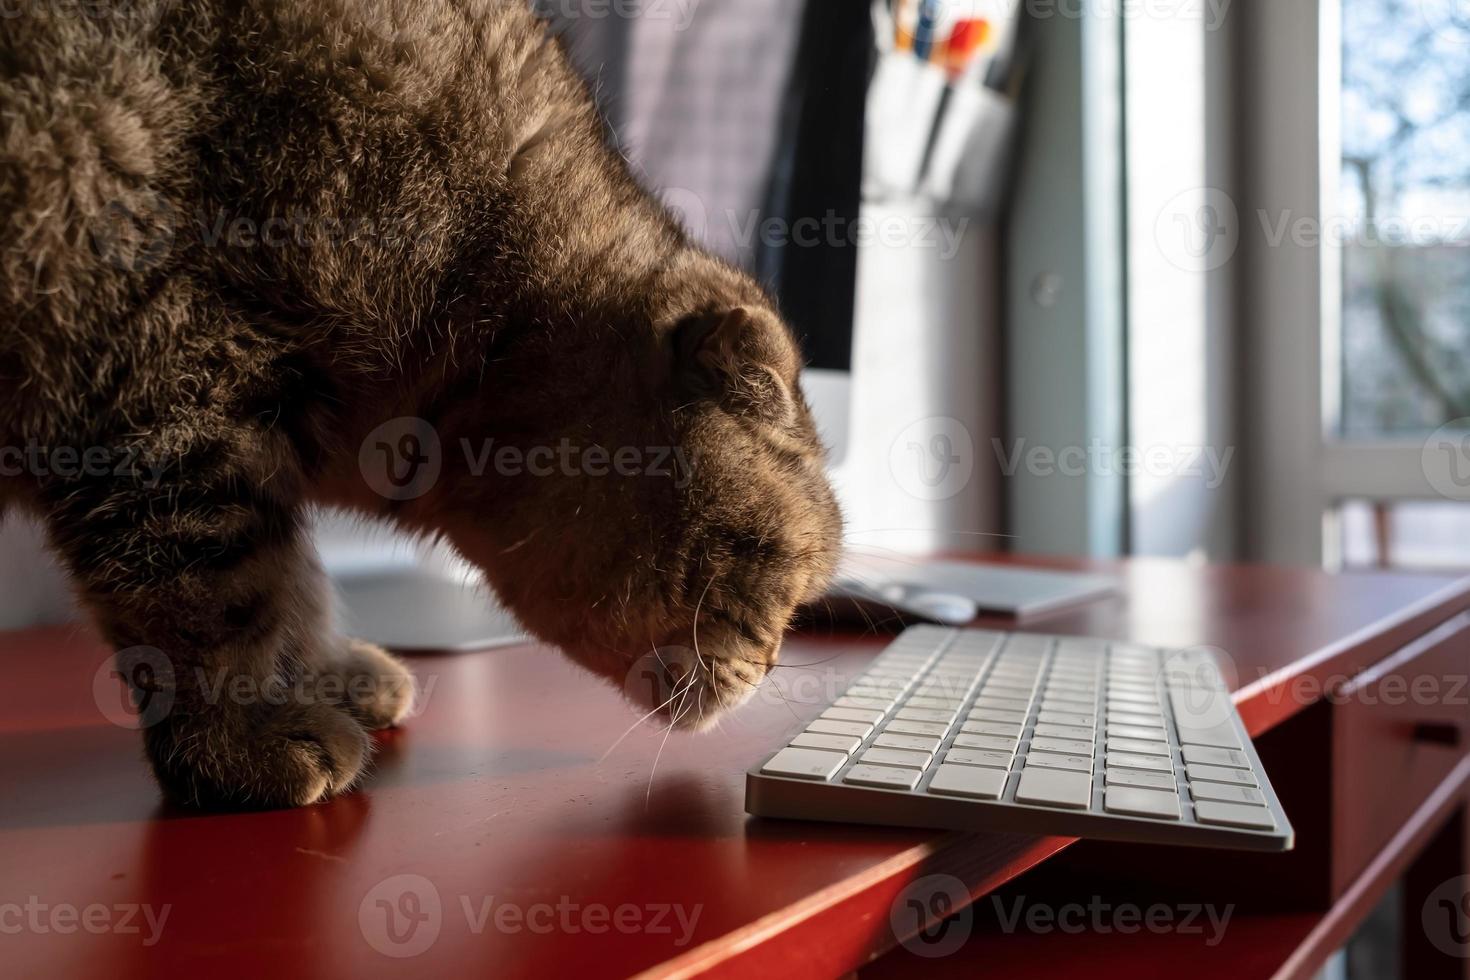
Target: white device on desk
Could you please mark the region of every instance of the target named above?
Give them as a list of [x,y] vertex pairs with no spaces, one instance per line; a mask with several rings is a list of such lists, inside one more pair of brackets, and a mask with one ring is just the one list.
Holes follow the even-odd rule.
[[1200,650],[1179,651],[1092,639],[915,626],[898,637],[826,710],[747,776],[746,809],[755,816],[1066,836],[1268,851],[1291,849],[1294,831],[1274,792],[1212,655]]
[[1021,619],[1107,596],[1117,591],[1116,581],[1110,576],[901,557],[846,554],[828,593],[835,597],[882,605],[915,617],[951,625],[966,625],[983,612],[1006,615]]

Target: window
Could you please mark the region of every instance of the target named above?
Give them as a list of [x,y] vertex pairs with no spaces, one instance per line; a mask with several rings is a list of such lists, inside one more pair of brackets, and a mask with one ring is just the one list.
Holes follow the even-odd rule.
[[[1413,490],[1343,503],[1337,514],[1337,556],[1344,565],[1411,568],[1470,567],[1470,509],[1455,477],[1470,459],[1439,460],[1440,451],[1465,452],[1470,437],[1470,22],[1454,5],[1417,0],[1341,0],[1340,171],[1336,190],[1339,236],[1327,238],[1326,246],[1339,249],[1340,274],[1338,366],[1328,365],[1326,384],[1337,384],[1337,418],[1327,420],[1343,445],[1407,442],[1422,449],[1419,468],[1441,499],[1415,499]],[[1394,465],[1386,451],[1358,450],[1359,465],[1379,468]],[[1435,462],[1446,463],[1448,480],[1434,478]],[[1412,456],[1399,455],[1398,465],[1411,464]]]
[[1453,3],[1440,5],[1424,0],[1341,0],[1341,166],[1339,197],[1342,271],[1340,437],[1350,440],[1425,436],[1446,423],[1470,417],[1470,17],[1456,19]]

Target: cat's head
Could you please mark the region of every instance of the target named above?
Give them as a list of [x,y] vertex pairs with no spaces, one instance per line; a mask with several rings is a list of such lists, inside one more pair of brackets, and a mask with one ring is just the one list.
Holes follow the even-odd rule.
[[532,632],[622,688],[640,711],[659,710],[680,727],[701,728],[750,695],[776,661],[783,633],[798,605],[821,595],[836,565],[841,537],[841,515],[825,474],[825,453],[797,379],[802,364],[792,335],[761,291],[722,266],[711,276],[690,275],[665,288],[644,323],[613,322],[512,356],[514,378],[490,395],[478,416],[495,445],[479,444],[482,473],[457,473],[449,488],[450,538],[484,570],[500,597]]

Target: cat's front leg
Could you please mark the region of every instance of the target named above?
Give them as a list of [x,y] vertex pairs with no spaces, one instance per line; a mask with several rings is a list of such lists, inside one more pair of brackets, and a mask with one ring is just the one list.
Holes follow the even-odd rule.
[[[188,804],[275,807],[315,803],[351,788],[370,759],[371,742],[360,716],[376,727],[393,720],[399,703],[412,694],[399,665],[363,652],[332,631],[327,611],[326,588],[298,512],[230,462],[232,454],[216,452],[175,464],[160,483],[126,477],[59,484],[47,488],[49,527],[54,543],[77,580],[81,596],[117,650],[119,672],[153,708],[141,715],[148,756],[167,795]],[[385,676],[384,696],[366,698],[376,713],[353,704],[342,681],[367,673]]]
[[344,693],[344,703],[362,724],[373,731],[396,726],[406,718],[414,707],[415,687],[413,676],[400,660],[375,645],[358,639],[349,639],[342,642],[324,666],[339,682]]

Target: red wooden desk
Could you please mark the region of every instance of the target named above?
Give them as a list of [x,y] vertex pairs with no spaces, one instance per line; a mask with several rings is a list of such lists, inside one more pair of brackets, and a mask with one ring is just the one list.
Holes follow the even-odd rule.
[[[205,815],[164,807],[143,763],[138,736],[105,720],[93,684],[106,652],[86,629],[48,628],[0,636],[0,975],[28,977],[150,977],[175,973],[223,977],[497,976],[725,975],[830,976],[857,968],[895,945],[889,905],[912,877],[935,870],[960,877],[976,895],[1001,886],[1069,845],[1066,839],[951,834],[746,819],[742,775],[876,653],[885,639],[855,634],[793,636],[772,686],[710,735],[669,737],[643,729],[600,758],[633,718],[618,692],[580,673],[552,650],[531,647],[413,661],[427,700],[422,716],[381,740],[377,770],[361,792],[323,806],[268,813]],[[1329,576],[1314,571],[1133,561],[1120,565],[1124,595],[1025,624],[1027,628],[1176,645],[1210,643],[1233,659],[1246,723],[1259,734],[1308,709],[1317,683],[1357,674],[1470,607],[1470,583],[1426,576]],[[166,918],[154,943],[147,919],[126,909],[141,905]],[[1311,841],[1311,814],[1292,812],[1301,843]]]

